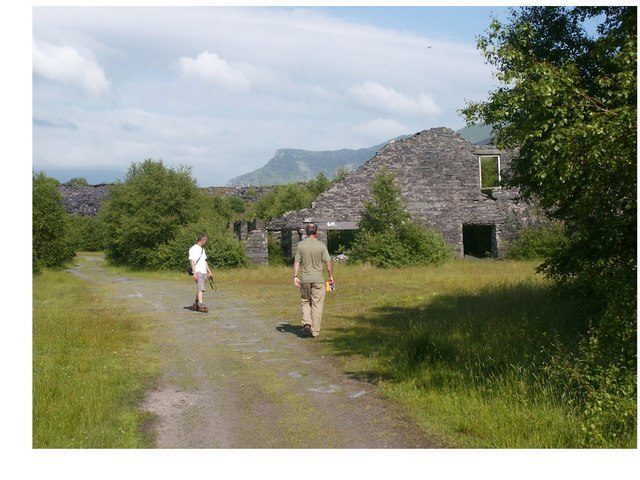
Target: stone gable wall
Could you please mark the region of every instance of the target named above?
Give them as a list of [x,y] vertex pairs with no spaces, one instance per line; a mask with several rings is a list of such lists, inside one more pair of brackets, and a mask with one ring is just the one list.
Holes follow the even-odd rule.
[[370,184],[384,166],[394,174],[412,216],[425,225],[441,231],[445,239],[454,246],[460,256],[463,251],[462,224],[491,224],[496,226],[496,240],[498,253],[503,253],[506,242],[513,240],[521,229],[537,220],[532,208],[523,202],[517,202],[518,192],[514,190],[496,189],[490,197],[480,191],[479,155],[499,154],[503,172],[509,168],[511,154],[486,146],[475,146],[448,128],[433,128],[416,134],[406,139],[393,142],[384,147],[368,162],[318,197],[311,208],[295,212],[288,212],[280,221],[272,222],[270,228],[282,227],[298,229],[307,222],[346,224],[351,223],[357,226],[362,217],[365,203],[371,199]]

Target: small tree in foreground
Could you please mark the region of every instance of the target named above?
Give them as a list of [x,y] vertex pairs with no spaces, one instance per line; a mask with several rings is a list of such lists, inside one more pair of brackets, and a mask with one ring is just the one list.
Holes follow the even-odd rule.
[[441,264],[453,257],[452,247],[447,244],[439,233],[426,228],[417,222],[412,221],[400,194],[400,189],[394,182],[394,175],[385,168],[381,171],[372,184],[371,189],[373,200],[366,203],[364,215],[350,251],[350,258],[358,262],[367,262],[380,267],[398,267],[414,265]]

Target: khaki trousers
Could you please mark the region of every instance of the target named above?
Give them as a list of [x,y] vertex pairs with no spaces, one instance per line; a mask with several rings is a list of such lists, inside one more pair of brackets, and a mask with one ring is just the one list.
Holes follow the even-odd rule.
[[325,287],[324,283],[306,283],[301,285],[301,303],[303,318],[303,324],[311,324],[311,332],[314,337],[319,335],[322,319],[323,307],[325,296]]

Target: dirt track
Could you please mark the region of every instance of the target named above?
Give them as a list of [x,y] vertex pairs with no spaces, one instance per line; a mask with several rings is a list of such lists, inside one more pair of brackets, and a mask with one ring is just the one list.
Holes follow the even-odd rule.
[[162,359],[162,372],[157,389],[148,393],[144,408],[158,415],[154,427],[158,448],[433,448],[437,444],[405,419],[377,394],[375,386],[350,378],[343,373],[335,359],[323,356],[313,339],[298,337],[299,327],[264,318],[241,299],[223,290],[204,293],[211,312],[201,314],[184,309],[193,301],[194,287],[185,276],[185,282],[150,281],[116,276],[102,268],[103,258],[97,255],[80,256],[74,273],[90,282],[118,302],[125,302],[131,309],[149,314],[154,320],[154,335],[160,347]]

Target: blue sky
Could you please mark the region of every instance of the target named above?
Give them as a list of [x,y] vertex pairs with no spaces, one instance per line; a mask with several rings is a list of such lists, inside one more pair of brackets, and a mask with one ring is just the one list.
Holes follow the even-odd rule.
[[505,18],[507,7],[324,7],[320,8],[132,7],[35,7],[33,17],[33,167],[63,181],[84,175],[91,183],[109,182],[123,177],[130,163],[150,158],[161,159],[168,165],[190,165],[200,186],[223,185],[230,179],[264,165],[280,147],[320,150],[369,147],[399,135],[439,126],[461,128],[465,123],[457,111],[469,100],[481,100],[495,85],[492,73],[475,47],[475,38],[485,30],[493,14]]

